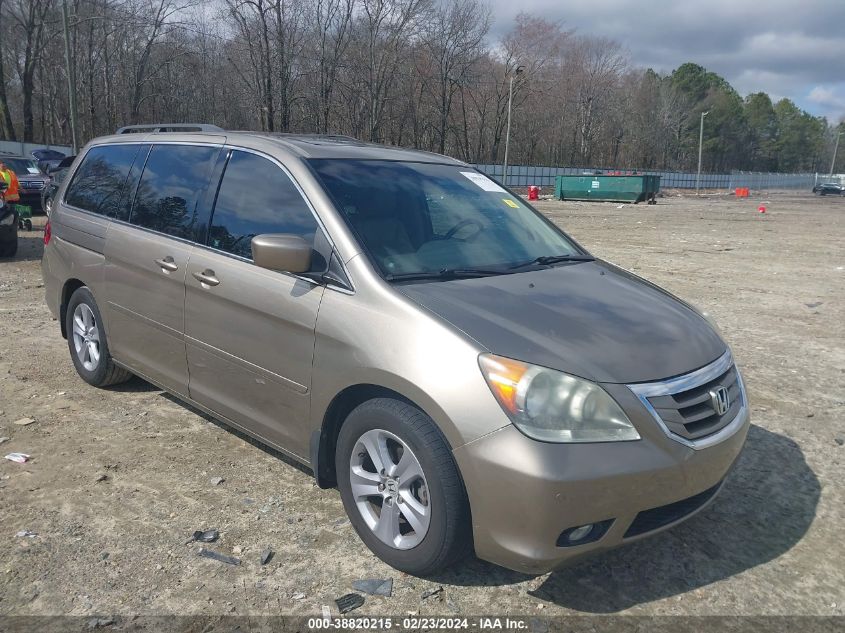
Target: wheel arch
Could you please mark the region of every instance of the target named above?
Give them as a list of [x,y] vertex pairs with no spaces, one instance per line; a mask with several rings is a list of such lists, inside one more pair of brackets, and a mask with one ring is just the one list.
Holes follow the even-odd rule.
[[337,438],[344,421],[356,407],[370,400],[378,398],[391,398],[410,404],[429,416],[433,421],[447,447],[451,451],[453,447],[433,416],[417,402],[393,389],[375,384],[361,383],[346,387],[334,397],[325,411],[320,429],[313,432],[310,439],[310,456],[311,464],[317,484],[322,488],[334,487],[337,482],[334,459]]
[[67,339],[66,317],[67,311],[67,306],[70,298],[77,289],[86,286],[84,282],[76,278],[70,278],[64,282],[61,292],[59,307],[59,318],[62,337]]

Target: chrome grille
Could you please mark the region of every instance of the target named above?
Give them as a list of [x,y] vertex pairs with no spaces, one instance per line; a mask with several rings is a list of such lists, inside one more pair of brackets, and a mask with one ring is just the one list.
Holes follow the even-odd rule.
[[[735,366],[731,365],[729,369],[715,379],[676,394],[647,397],[650,403],[671,432],[690,440],[698,439],[716,432],[728,424],[737,414],[742,404],[742,400]],[[720,386],[725,387],[728,393],[730,406],[722,416],[717,413],[713,405],[711,393]]]
[[[672,439],[695,449],[706,448],[729,437],[747,422],[747,402],[741,375],[734,364],[730,351],[726,351],[721,357],[704,367],[684,375],[656,382],[629,384],[628,388],[634,393],[666,434]],[[723,398],[717,396],[727,396],[727,409]],[[724,413],[719,413],[720,405]]]

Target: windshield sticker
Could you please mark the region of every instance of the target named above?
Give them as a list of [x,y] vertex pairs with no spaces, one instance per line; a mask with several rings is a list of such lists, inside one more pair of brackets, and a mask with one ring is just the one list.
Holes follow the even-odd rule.
[[503,199],[503,202],[507,205],[512,208],[519,208],[518,204],[511,199]]
[[38,174],[41,172],[40,171],[37,167],[33,167],[29,166],[31,167],[27,167],[27,171],[31,174]]
[[505,190],[493,181],[482,174],[476,172],[462,171],[461,174],[485,191],[506,193]]

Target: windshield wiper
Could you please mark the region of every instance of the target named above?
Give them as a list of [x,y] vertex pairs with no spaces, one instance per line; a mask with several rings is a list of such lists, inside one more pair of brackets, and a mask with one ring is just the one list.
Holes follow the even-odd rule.
[[583,255],[568,254],[566,255],[552,255],[540,256],[529,261],[519,263],[509,267],[510,270],[521,268],[536,264],[547,265],[564,262],[586,262],[595,260],[593,256]]
[[508,274],[508,270],[494,269],[470,268],[463,269],[457,268],[445,268],[438,271],[425,271],[409,273],[388,274],[384,276],[387,281],[396,281],[438,279],[443,280],[454,279],[477,278],[497,275]]

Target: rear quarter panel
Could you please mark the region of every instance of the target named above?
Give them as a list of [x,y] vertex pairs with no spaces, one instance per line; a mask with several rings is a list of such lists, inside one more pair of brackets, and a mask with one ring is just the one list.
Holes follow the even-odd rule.
[[42,272],[44,280],[46,301],[54,317],[59,318],[63,292],[68,280],[78,280],[89,287],[100,305],[104,270],[104,247],[110,219],[78,210],[62,205],[57,198],[50,220],[52,238],[45,247],[42,259]]

